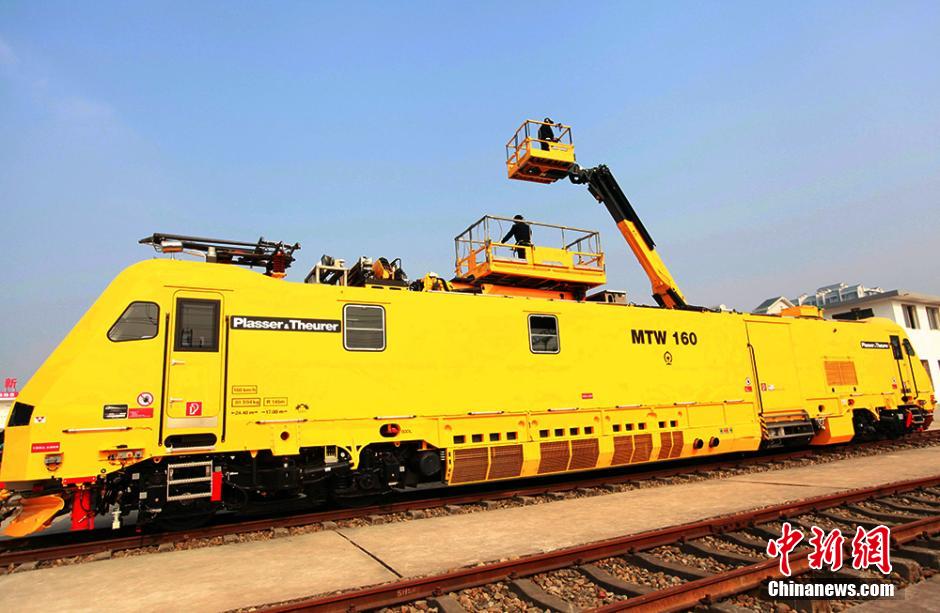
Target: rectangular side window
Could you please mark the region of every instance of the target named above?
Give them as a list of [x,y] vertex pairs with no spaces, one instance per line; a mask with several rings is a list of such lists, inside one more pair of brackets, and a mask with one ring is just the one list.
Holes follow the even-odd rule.
[[185,299],[177,299],[176,326],[174,344],[174,351],[191,351],[214,352],[219,350],[219,333],[220,303],[215,300]]
[[150,302],[135,301],[129,304],[121,315],[109,330],[107,335],[110,341],[117,342],[151,339],[157,336],[159,323],[159,308],[157,304]]
[[927,312],[929,328],[933,330],[940,330],[940,310],[935,307],[927,307]]
[[374,305],[356,305],[346,304],[343,311],[343,327],[344,349],[358,351],[383,351],[386,345],[385,322],[385,307]]
[[905,326],[910,329],[919,329],[919,323],[915,305],[901,305],[904,313]]
[[555,354],[560,352],[560,343],[557,317],[553,315],[538,315],[530,314],[528,317],[530,349],[533,353],[544,353]]

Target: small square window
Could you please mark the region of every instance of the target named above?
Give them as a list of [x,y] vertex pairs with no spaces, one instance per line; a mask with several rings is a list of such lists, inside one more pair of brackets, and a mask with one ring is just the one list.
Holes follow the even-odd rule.
[[549,430],[547,429],[541,429],[539,435],[540,433],[540,437],[544,438],[549,437]]
[[584,428],[584,433],[587,435],[593,434],[594,430],[593,426],[589,426]]
[[666,427],[666,422],[664,421],[659,421],[658,424],[659,428],[662,429]]
[[457,435],[453,437],[454,444],[464,444],[466,440],[466,439],[465,435]]
[[490,433],[489,435],[489,439],[491,442],[495,442],[500,440],[500,434],[498,433]]
[[477,443],[483,442],[483,435],[481,434],[473,434],[472,437],[472,442]]
[[570,428],[569,431],[570,435],[575,436],[576,436],[580,434],[580,429],[575,427],[576,428]]
[[625,424],[625,427],[626,431],[633,431],[634,429],[634,424],[630,423],[631,424]]
[[343,333],[344,349],[358,351],[383,351],[386,345],[385,322],[385,307],[374,305],[358,305],[346,304],[343,310]]
[[220,302],[216,300],[188,299],[179,298],[177,302],[177,309],[174,351],[215,352],[219,350],[219,324]]
[[555,428],[554,435],[557,436],[564,436],[564,429],[562,428],[557,428],[556,430]]
[[530,350],[534,353],[545,353],[554,354],[559,353],[560,349],[559,334],[557,317],[553,315],[541,315],[529,314],[528,319],[530,342]]
[[612,428],[613,432],[620,432],[621,430],[621,425],[619,424],[613,424]]
[[670,423],[670,427],[674,427],[672,428],[678,427],[678,423],[677,420],[671,420]]
[[518,435],[517,432],[513,431],[514,432],[510,432],[506,433],[506,439],[512,441],[517,440]]
[[641,430],[645,430],[647,426],[648,425],[644,422],[640,422],[638,425],[638,429]]

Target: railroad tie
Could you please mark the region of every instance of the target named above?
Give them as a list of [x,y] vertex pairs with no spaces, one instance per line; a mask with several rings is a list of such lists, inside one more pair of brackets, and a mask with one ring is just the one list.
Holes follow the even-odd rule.
[[534,603],[543,609],[547,609],[557,613],[575,613],[580,610],[570,603],[560,598],[545,592],[542,588],[532,581],[528,579],[518,579],[509,582],[509,590],[521,597]]
[[829,511],[819,511],[818,515],[826,518],[841,524],[849,525],[853,527],[860,526],[870,529],[876,528],[884,523],[882,522],[853,517],[854,518],[847,518],[831,512]]
[[[763,539],[767,540],[780,538],[780,534],[779,531],[774,531],[759,525],[746,527],[743,531],[747,534],[758,539]],[[766,547],[766,542],[763,546]]]
[[936,508],[929,508],[924,506],[905,504],[887,500],[878,500],[879,504],[898,511],[925,516],[932,515],[936,515],[938,511]]
[[739,532],[722,533],[719,537],[724,540],[759,553],[765,553],[767,545],[766,541],[755,538],[745,533]]
[[843,507],[855,514],[862,515],[879,521],[893,523],[908,523],[921,518],[918,516],[906,513],[892,513],[872,510],[855,504],[848,504]]
[[936,570],[940,570],[940,551],[933,549],[911,545],[905,545],[890,552],[893,561],[899,557],[913,561],[922,566]]
[[744,555],[731,551],[717,549],[694,541],[689,541],[679,545],[680,550],[686,553],[707,558],[711,558],[730,565],[749,565],[766,560],[766,558]]
[[712,576],[712,574],[704,570],[687,565],[662,559],[654,555],[642,552],[632,554],[628,554],[623,557],[630,562],[645,569],[656,572],[661,572],[689,580],[696,580]]
[[752,613],[752,610],[726,602],[719,602],[708,605],[705,611],[707,613]]
[[800,518],[792,518],[787,520],[793,525],[798,528],[802,529],[807,537],[812,534],[811,528],[816,525],[811,522],[807,521]]
[[578,567],[578,570],[594,583],[606,589],[611,592],[632,597],[640,596],[655,591],[653,588],[643,585],[625,581],[595,565],[591,564],[586,564]]
[[922,504],[927,507],[936,508],[940,507],[940,502],[934,499],[930,498],[923,497],[916,494],[904,494],[904,497],[917,502],[918,504]]
[[428,598],[428,603],[431,607],[435,607],[442,613],[468,613],[466,609],[453,597],[447,594],[439,596]]
[[895,550],[891,554],[891,560],[893,571],[898,573],[899,576],[910,582],[916,582],[922,577],[922,571],[920,565],[912,559],[902,556],[903,548]]

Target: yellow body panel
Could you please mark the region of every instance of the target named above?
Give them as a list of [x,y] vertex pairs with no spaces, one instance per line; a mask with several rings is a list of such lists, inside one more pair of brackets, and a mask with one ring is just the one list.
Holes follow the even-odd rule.
[[[195,453],[270,450],[276,455],[297,454],[301,448],[333,446],[348,450],[355,465],[361,449],[368,444],[413,441],[446,451],[446,481],[456,483],[757,449],[766,420],[800,411],[827,424],[813,443],[839,442],[852,435],[852,410],[918,403],[933,411],[932,388],[919,360],[894,360],[886,344],[892,334],[904,338],[904,330],[884,319],[855,322],[658,309],[599,303],[443,292],[423,292],[291,283],[227,265],[161,260],[137,263],[118,276],[27,384],[18,401],[34,406],[30,425],[7,428],[0,478],[9,487],[45,479],[81,479],[116,471],[137,460]],[[384,351],[344,350],[344,329],[307,331],[232,328],[234,316],[341,321],[345,304],[382,306],[385,320]],[[222,321],[218,352],[174,352],[176,302],[178,298],[220,301]],[[106,332],[131,301],[149,301],[159,305],[159,332],[152,339],[111,342]],[[528,315],[557,316],[561,351],[538,355],[530,350]],[[171,449],[164,445],[170,436],[203,433],[216,435],[217,442],[201,449]],[[127,406],[128,416],[106,419],[107,406]],[[380,427],[397,423],[398,435],[383,438]],[[45,462],[50,451],[62,456],[54,464]]]

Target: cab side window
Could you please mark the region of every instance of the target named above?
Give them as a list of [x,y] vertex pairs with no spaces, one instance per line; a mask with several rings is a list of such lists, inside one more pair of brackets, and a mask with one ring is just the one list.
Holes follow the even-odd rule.
[[382,306],[372,305],[358,305],[346,304],[343,311],[343,321],[344,348],[353,351],[383,351],[386,345],[385,322],[385,310]]
[[110,328],[107,335],[108,339],[114,342],[151,339],[157,336],[159,324],[159,308],[157,304],[150,302],[135,301],[129,304],[121,315]]
[[560,341],[557,316],[551,315],[540,315],[530,314],[528,318],[530,349],[533,353],[545,353],[554,354],[560,352]]
[[220,304],[217,300],[177,299],[177,305],[176,326],[174,344],[174,351],[189,351],[212,352],[219,350],[219,322]]

